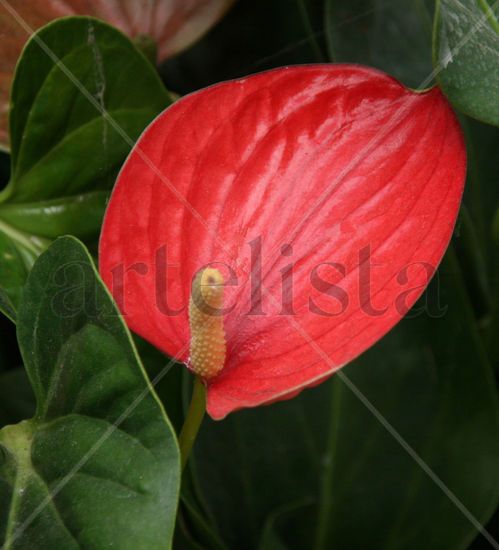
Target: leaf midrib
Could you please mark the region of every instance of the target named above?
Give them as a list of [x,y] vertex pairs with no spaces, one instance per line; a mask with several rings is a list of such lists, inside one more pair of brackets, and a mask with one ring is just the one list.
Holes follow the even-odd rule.
[[33,468],[31,461],[31,448],[33,436],[33,430],[31,421],[25,421],[15,426],[8,426],[0,431],[0,440],[14,457],[16,461],[15,476],[12,486],[12,492],[11,503],[8,515],[5,538],[2,548],[9,550],[16,537],[16,522],[15,518],[17,514],[20,502],[20,497],[27,486],[27,481],[30,476],[30,472]]
[[[53,424],[69,417],[87,418],[112,425],[109,421],[101,418],[72,413],[47,421],[41,421],[33,419],[24,421],[18,424],[3,428],[0,432],[0,443],[6,447],[16,461],[15,476],[12,485],[12,495],[8,518],[5,538],[1,549],[10,550],[14,541],[20,536],[15,533],[19,527],[16,523],[16,516],[19,510],[20,497],[27,488],[29,479],[34,476],[41,482],[46,490],[47,496],[42,502],[48,498],[47,504],[50,503],[59,520],[61,525],[76,543],[80,546],[77,538],[70,530],[62,518],[52,491],[44,478],[38,471],[31,460],[32,444],[37,431],[49,428]],[[78,469],[74,474],[101,480],[121,488],[138,497],[147,499],[154,498],[148,491],[141,491],[116,479],[106,478]],[[145,450],[155,458],[154,453],[137,438],[129,433],[115,426],[116,431],[122,432],[140,445],[141,449]],[[55,481],[57,486],[65,477],[65,476]]]
[[[12,485],[12,497],[9,511],[5,538],[1,550],[10,550],[15,540],[23,533],[17,534],[16,516],[19,509],[20,497],[27,488],[29,479],[34,476],[43,486],[48,496],[42,502],[43,506],[51,504],[61,526],[70,537],[74,540],[78,547],[81,547],[77,539],[64,522],[49,487],[46,482],[33,465],[31,458],[32,443],[37,429],[41,426],[35,419],[24,421],[16,425],[5,427],[0,432],[0,442],[3,442],[16,461],[16,472],[14,481]],[[30,515],[26,521],[19,527],[28,527],[30,523],[26,523],[33,517]],[[22,426],[21,434],[18,429]],[[22,448],[22,441],[26,446]],[[17,443],[21,440],[21,446]]]

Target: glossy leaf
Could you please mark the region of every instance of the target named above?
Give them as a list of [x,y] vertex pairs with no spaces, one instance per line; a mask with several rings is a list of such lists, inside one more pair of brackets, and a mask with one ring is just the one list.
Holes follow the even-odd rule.
[[15,230],[22,231],[32,235],[52,239],[65,234],[71,234],[81,239],[95,239],[102,220],[109,193],[105,191],[95,191],[78,195],[28,203],[7,203],[0,205],[0,220]]
[[106,21],[134,39],[141,46],[149,41],[154,56],[160,61],[186,47],[197,39],[224,14],[233,0],[153,0],[145,3],[132,0],[77,0],[48,1],[36,0],[14,0],[0,10],[0,35],[7,38],[0,43],[0,147],[7,147],[9,142],[7,127],[8,107],[10,88],[15,66],[28,36],[20,21],[35,31],[51,21],[64,16],[84,15],[93,16]]
[[[169,103],[169,97],[153,68],[122,33],[92,18],[76,17],[57,21],[43,28],[27,44],[17,68],[12,90],[13,103],[10,115],[12,168],[11,181],[2,196],[12,202],[25,202],[75,195],[82,192],[112,185],[113,177],[130,148],[130,144],[154,116]],[[121,132],[102,115],[102,109],[120,126]],[[39,46],[40,41],[51,52],[52,58]],[[65,70],[55,65],[54,60],[60,60]]]
[[[288,402],[238,413],[221,422],[206,422],[195,450],[199,486],[230,547],[255,548],[264,533],[262,549],[269,541],[294,550],[304,548],[396,548],[400,550],[419,548],[464,548],[477,533],[472,524],[341,380],[338,376]],[[497,394],[455,259],[449,253],[425,298],[414,311],[379,343],[342,371],[367,399],[399,433],[480,523],[485,524],[497,505],[499,497],[497,462],[499,458]]]
[[334,0],[325,0],[325,28],[330,58],[336,62],[355,62],[373,66],[387,72],[400,80],[406,85],[415,88],[426,88],[433,83],[431,43],[432,13],[423,0],[398,0],[394,2],[387,2],[383,0],[355,0],[347,2],[338,2]]
[[[171,101],[152,66],[121,33],[94,19],[80,17],[60,20],[42,29],[27,45],[17,68],[12,94],[11,131],[12,135],[12,166],[10,183],[0,194],[0,242],[6,262],[0,269],[0,287],[13,304],[0,303],[0,309],[10,316],[17,306],[19,294],[27,272],[36,257],[52,239],[60,235],[72,234],[91,243],[97,240],[110,186],[133,141],[152,118]],[[40,46],[39,40],[65,65],[62,71]],[[119,130],[104,117],[99,109],[104,109],[119,126]]]
[[463,0],[459,2],[448,0],[437,0],[434,31],[433,54],[438,82],[453,105],[474,118],[490,124],[499,125],[499,65],[498,61],[499,43],[499,4],[485,0]]
[[26,368],[36,396],[37,408],[34,418],[0,430],[0,492],[0,539],[7,548],[69,548],[118,546],[122,548],[167,548],[172,538],[180,480],[179,454],[173,431],[147,379],[127,330],[105,288],[97,277],[90,256],[75,238],[68,237],[57,240],[36,262],[28,278],[19,312],[18,338]]
[[[465,172],[465,155],[461,133],[450,107],[437,89],[415,94],[388,76],[373,69],[347,65],[314,65],[276,70],[207,88],[177,101],[147,129],[122,170],[107,208],[100,245],[100,272],[113,291],[130,327],[168,354],[186,362],[190,337],[187,310],[193,275],[203,266],[213,263],[225,271],[227,359],[222,373],[208,384],[208,412],[217,420],[234,410],[293,396],[297,391],[320,382],[371,346],[407,312],[424,288],[450,239],[461,197]],[[367,281],[361,273],[368,262],[374,267]],[[284,290],[292,278],[293,299]],[[329,360],[317,354],[321,348]]]

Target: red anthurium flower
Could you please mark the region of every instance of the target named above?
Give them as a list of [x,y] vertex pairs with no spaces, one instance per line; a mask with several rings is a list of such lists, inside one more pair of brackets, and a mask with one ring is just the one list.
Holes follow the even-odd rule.
[[[148,37],[153,40],[157,47],[159,62],[192,44],[222,16],[234,0],[9,0],[9,5],[34,31],[56,18],[73,15],[90,15],[101,19],[118,28],[123,32],[133,38],[140,36]],[[0,35],[3,39],[0,43],[0,147],[8,146],[8,127],[7,122],[9,93],[15,65],[28,36],[15,17],[4,8],[0,8]]]
[[181,99],[159,116],[146,130],[121,171],[107,211],[100,246],[100,270],[132,329],[161,349],[188,364],[191,335],[188,308],[193,278],[225,279],[223,323],[226,344],[222,370],[207,378],[209,415],[218,420],[234,410],[281,400],[321,381],[362,353],[394,326],[422,292],[448,245],[459,207],[465,175],[465,152],[461,132],[453,112],[437,87],[417,94],[378,70],[352,65],[314,65],[279,69],[207,88]]

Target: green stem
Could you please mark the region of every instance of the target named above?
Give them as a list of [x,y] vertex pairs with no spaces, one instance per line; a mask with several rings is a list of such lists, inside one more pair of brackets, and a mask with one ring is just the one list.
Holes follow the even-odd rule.
[[333,500],[334,478],[336,465],[336,458],[338,450],[338,441],[340,425],[341,402],[343,397],[344,382],[336,376],[331,382],[331,396],[329,430],[327,444],[327,451],[326,460],[322,469],[322,476],[321,491],[319,496],[318,509],[318,516],[316,524],[315,550],[320,550],[331,547],[331,541],[333,530],[333,526],[332,522],[334,501]]
[[185,468],[192,448],[205,414],[206,406],[206,389],[201,379],[196,376],[195,378],[192,396],[185,420],[179,438],[179,443],[181,455],[181,464],[182,470]]

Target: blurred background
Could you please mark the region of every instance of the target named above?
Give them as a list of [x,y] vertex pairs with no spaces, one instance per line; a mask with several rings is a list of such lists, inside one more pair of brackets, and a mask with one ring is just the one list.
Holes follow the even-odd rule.
[[[334,378],[288,402],[233,414],[222,422],[205,421],[185,483],[176,542],[177,548],[318,548],[352,549],[491,548],[491,543],[477,533],[475,518],[497,539],[499,535],[498,497],[497,376],[499,364],[499,253],[493,229],[499,206],[498,156],[499,129],[458,113],[468,146],[469,168],[465,199],[450,248],[434,280],[414,311],[380,342],[343,371],[359,393]],[[167,89],[180,96],[214,83],[289,64],[343,62],[368,64],[388,72],[413,89],[425,89],[435,84],[432,56],[432,31],[435,6],[431,0],[239,0],[202,39],[158,67]],[[2,315],[0,321],[0,420],[2,425],[24,418],[32,409],[31,393],[17,367],[22,364],[12,322]],[[178,367],[161,384],[159,395],[170,405],[175,390],[187,397],[189,382]],[[165,360],[143,343],[140,349],[151,373],[157,372]],[[0,183],[5,186],[9,178],[9,154],[0,153]],[[392,433],[376,416],[378,411],[393,429]]]

